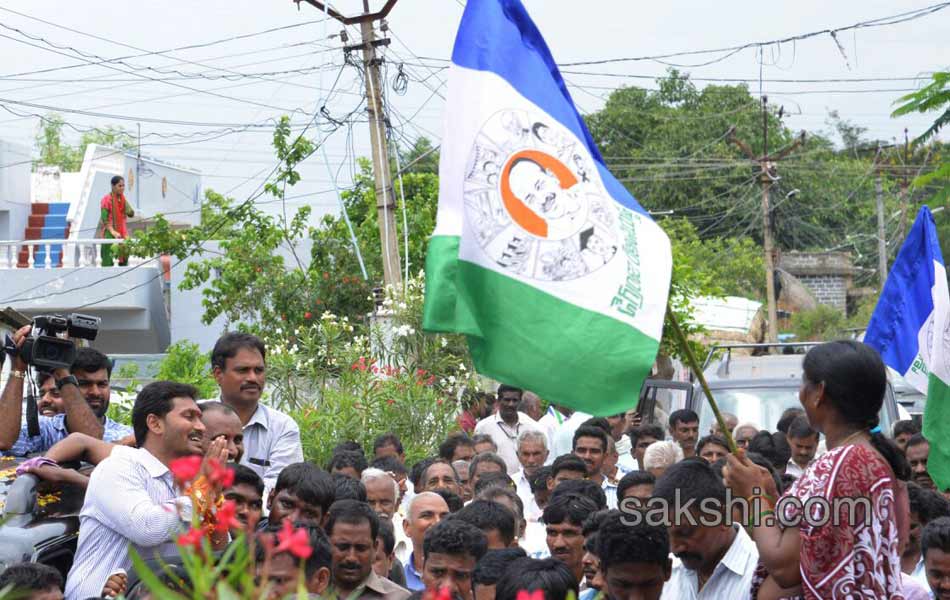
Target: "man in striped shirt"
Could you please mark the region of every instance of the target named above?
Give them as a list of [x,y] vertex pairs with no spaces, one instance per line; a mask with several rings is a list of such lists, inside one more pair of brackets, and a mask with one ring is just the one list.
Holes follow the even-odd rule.
[[[129,548],[131,544],[145,558],[176,553],[173,538],[191,518],[191,499],[180,495],[168,466],[174,459],[202,453],[202,439],[205,428],[201,420],[201,411],[195,401],[197,390],[189,385],[165,381],[148,384],[137,396],[132,413],[132,421],[138,448],[118,446],[92,473],[80,517],[79,539],[75,560],[67,579],[65,595],[68,600],[80,600],[100,596],[108,577],[120,569],[127,570],[131,567]],[[225,461],[227,448],[221,439],[212,443],[207,454]]]

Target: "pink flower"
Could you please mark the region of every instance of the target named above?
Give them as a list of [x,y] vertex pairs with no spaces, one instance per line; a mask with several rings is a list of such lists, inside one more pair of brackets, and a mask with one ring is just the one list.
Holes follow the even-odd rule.
[[200,473],[202,462],[202,456],[194,455],[177,459],[171,462],[169,468],[175,479],[180,484],[192,481]]
[[304,313],[304,318],[308,320],[312,318],[312,313],[308,311]]
[[211,468],[211,472],[209,476],[211,483],[215,484],[222,489],[228,488],[233,485],[235,475],[233,469],[227,466],[223,465],[218,461],[214,459],[209,459],[209,465]]
[[294,556],[301,559],[308,559],[312,553],[312,549],[309,543],[309,535],[305,529],[300,529],[294,530],[292,525],[288,519],[283,522],[283,529],[277,533],[278,544],[275,550],[278,553],[288,551]]
[[236,503],[232,500],[228,500],[215,512],[215,521],[214,530],[220,533],[227,531],[233,527],[238,528],[242,526],[241,522],[236,519]]
[[177,542],[178,546],[183,547],[192,547],[200,550],[204,536],[203,530],[192,528],[187,532],[179,535]]
[[516,596],[516,600],[545,600],[544,596],[544,592],[541,590],[536,590],[529,592],[525,590],[519,590]]

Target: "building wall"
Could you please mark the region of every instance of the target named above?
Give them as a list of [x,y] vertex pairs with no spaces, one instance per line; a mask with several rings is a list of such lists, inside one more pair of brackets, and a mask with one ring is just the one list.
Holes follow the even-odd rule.
[[820,253],[791,252],[780,255],[779,268],[793,275],[811,292],[818,303],[831,306],[843,312],[847,311],[847,295],[852,283],[854,269],[849,253],[833,252]]
[[803,275],[798,278],[812,293],[820,304],[831,306],[845,312],[847,305],[847,295],[849,284],[849,280],[843,276],[835,275]]
[[0,138],[0,165],[8,165],[0,170],[0,240],[17,240],[22,239],[27,223],[30,210],[30,186],[31,160],[30,149],[26,146],[5,141]]

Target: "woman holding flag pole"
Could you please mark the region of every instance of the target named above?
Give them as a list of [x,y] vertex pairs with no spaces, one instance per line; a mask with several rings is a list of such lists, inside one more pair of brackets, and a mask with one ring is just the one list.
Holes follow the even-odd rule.
[[779,500],[773,479],[766,470],[751,463],[742,450],[730,455],[723,475],[734,496],[746,498],[752,508],[748,528],[761,556],[751,594],[752,599],[793,598],[817,599],[872,598],[903,599],[899,546],[907,534],[909,510],[904,482],[909,476],[909,466],[897,448],[880,433],[875,431],[887,384],[886,368],[877,351],[861,342],[841,341],[819,345],[810,350],[803,362],[804,377],[798,396],[811,425],[826,436],[828,452],[818,458]]

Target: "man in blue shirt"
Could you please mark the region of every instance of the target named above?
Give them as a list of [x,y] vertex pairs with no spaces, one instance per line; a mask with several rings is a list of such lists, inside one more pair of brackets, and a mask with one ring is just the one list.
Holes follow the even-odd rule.
[[[44,452],[73,432],[79,432],[110,442],[118,442],[133,435],[131,428],[113,421],[106,416],[110,400],[110,382],[112,363],[106,355],[92,348],[80,348],[70,370],[58,369],[53,371],[53,377],[61,394],[65,412],[51,417],[39,416],[39,434],[31,436],[26,423],[22,420],[23,389],[28,367],[19,356],[14,359],[8,381],[0,398],[0,452],[9,455],[22,456]],[[24,327],[15,334],[14,341],[20,348],[30,333],[30,327]]]

